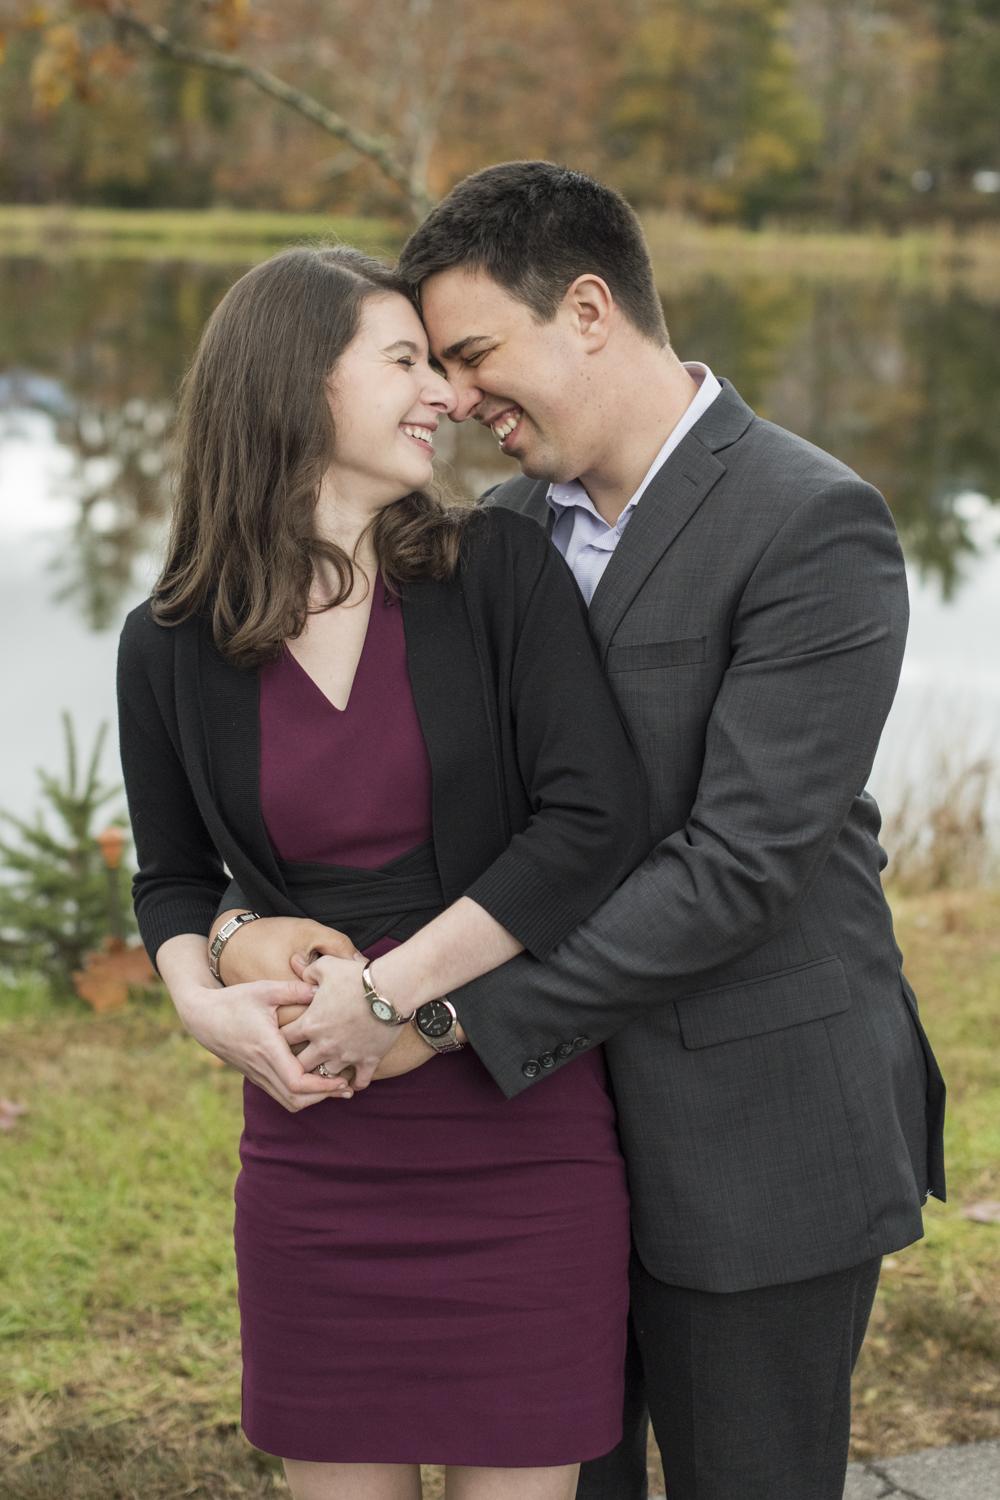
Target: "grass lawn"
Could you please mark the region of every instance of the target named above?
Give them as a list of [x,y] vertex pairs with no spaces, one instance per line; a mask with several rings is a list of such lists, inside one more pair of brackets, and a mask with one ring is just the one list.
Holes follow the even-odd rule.
[[[237,1164],[241,1080],[185,1037],[166,1002],[138,1002],[118,1016],[93,1017],[81,1008],[54,1007],[29,987],[0,990],[0,1096],[25,1102],[29,1109],[0,1140],[0,1488],[4,1500],[145,1500],[287,1494],[278,1463],[250,1448],[238,1431],[239,1363],[231,1232],[231,1192]],[[952,1201],[927,1208],[925,1240],[887,1261],[873,1323],[856,1379],[855,1456],[885,1455],[930,1445],[1000,1436],[1000,1228],[962,1219],[962,1203],[1000,1196],[1000,893],[951,894],[897,900],[899,935],[928,1028],[951,1085],[949,1152]],[[438,1475],[428,1470],[426,1495],[439,1494]]]

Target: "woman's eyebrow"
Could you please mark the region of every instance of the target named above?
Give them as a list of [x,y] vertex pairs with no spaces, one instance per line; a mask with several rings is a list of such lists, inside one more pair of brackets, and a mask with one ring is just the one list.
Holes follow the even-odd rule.
[[388,354],[401,349],[408,350],[416,354],[420,352],[419,346],[411,340],[401,339],[394,342],[381,351]]

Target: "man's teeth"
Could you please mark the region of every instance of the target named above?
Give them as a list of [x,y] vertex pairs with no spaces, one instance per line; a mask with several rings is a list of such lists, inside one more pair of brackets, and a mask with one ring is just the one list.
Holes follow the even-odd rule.
[[427,443],[433,445],[433,431],[425,427],[414,426],[407,424],[403,424],[402,429],[405,434],[418,439]]
[[523,413],[519,411],[514,414],[507,414],[500,422],[493,424],[491,429],[501,444],[517,425]]

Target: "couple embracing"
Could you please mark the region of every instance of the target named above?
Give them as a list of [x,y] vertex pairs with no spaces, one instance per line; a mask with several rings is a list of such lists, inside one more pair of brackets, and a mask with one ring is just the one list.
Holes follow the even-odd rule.
[[[294,1500],[417,1500],[422,1462],[447,1465],[447,1500],[643,1500],[646,1434],[651,1415],[671,1500],[840,1500],[847,1459],[851,1379],[884,1255],[918,1238],[926,1193],[941,1194],[942,1084],[904,977],[880,881],[879,812],[864,788],[900,669],[908,616],[903,558],[880,495],[832,457],[755,416],[729,383],[673,354],[639,222],[619,196],[582,175],[541,161],[492,167],[460,184],[408,241],[396,271],[348,249],[293,249],[237,281],[210,320],[183,391],[178,494],[168,560],[152,599],[128,618],[120,654],[121,747],[137,848],[136,908],[143,937],[190,1032],[247,1077],[236,1222],[247,1436],[283,1460]],[[435,428],[473,417],[523,469],[469,510],[448,509],[429,492]]]

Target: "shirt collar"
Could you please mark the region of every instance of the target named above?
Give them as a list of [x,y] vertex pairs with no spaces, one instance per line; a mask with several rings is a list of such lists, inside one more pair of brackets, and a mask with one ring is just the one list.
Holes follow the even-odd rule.
[[[706,364],[693,361],[684,363],[684,367],[699,386],[697,393],[665,441],[636,491],[620,515],[615,527],[607,529],[622,531],[642,495],[667,459],[721,392],[721,384]],[[565,483],[550,485],[545,499],[558,518],[569,507],[578,507],[588,512],[605,525],[579,478]]]

